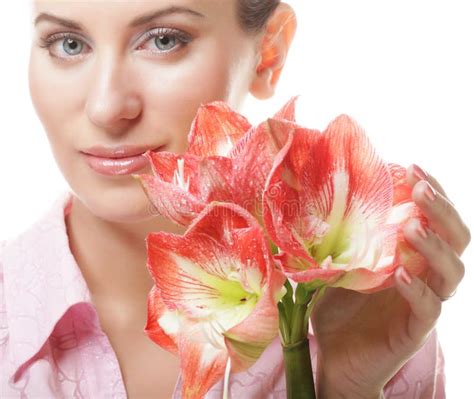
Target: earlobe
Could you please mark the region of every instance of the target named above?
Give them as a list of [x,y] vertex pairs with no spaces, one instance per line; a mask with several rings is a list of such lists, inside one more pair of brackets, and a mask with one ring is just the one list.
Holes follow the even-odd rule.
[[268,21],[261,44],[260,49],[259,59],[251,86],[249,90],[256,99],[266,99],[272,97],[285,63],[287,55],[296,31],[297,24],[296,19],[296,15],[292,7],[285,3],[280,3]]
[[258,72],[253,81],[251,85],[250,90],[254,97],[262,100],[267,99],[272,97],[274,93],[274,87],[271,82],[273,74],[271,68],[266,68]]

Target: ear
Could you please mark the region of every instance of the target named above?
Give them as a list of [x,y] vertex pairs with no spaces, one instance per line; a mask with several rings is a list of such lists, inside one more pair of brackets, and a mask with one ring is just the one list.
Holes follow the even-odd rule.
[[284,65],[291,44],[297,28],[296,14],[291,6],[282,2],[277,7],[269,19],[260,45],[257,65],[249,90],[252,95],[258,99],[267,99],[273,96],[278,81]]

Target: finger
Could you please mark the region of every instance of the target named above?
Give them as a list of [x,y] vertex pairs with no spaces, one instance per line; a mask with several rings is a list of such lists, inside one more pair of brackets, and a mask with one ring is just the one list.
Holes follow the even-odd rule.
[[413,188],[412,195],[413,200],[427,218],[429,226],[445,241],[454,249],[460,257],[469,243],[471,238],[469,229],[463,221],[456,209],[441,193],[436,191],[425,179],[417,182]]
[[441,185],[435,178],[422,168],[415,164],[411,164],[407,169],[407,182],[413,187],[417,182],[421,180],[425,180],[429,182],[433,186],[437,192],[441,193],[449,202],[451,202]]
[[421,346],[424,340],[435,325],[440,315],[442,306],[439,297],[422,281],[418,277],[410,276],[403,266],[399,266],[395,273],[395,285],[399,293],[408,303],[411,309],[406,332],[407,336],[415,346]]
[[429,266],[428,283],[431,289],[440,297],[446,297],[451,295],[456,289],[465,274],[465,268],[463,263],[452,247],[443,240],[434,232],[429,228],[422,225],[418,219],[411,219],[406,224],[404,230],[405,237],[426,260]]

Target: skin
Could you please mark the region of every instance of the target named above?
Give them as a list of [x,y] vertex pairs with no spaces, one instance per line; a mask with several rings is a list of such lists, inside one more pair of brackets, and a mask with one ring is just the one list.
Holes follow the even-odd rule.
[[[237,111],[249,93],[260,99],[272,98],[296,29],[296,17],[290,5],[282,3],[272,17],[265,31],[256,36],[244,34],[237,25],[236,1],[205,0],[105,1],[78,2],[58,0],[33,2],[33,18],[43,11],[81,23],[85,28],[78,30],[43,21],[35,27],[30,59],[29,79],[32,101],[48,137],[56,162],[74,194],[72,209],[66,220],[71,250],[85,278],[98,311],[102,326],[117,354],[129,396],[152,397],[172,390],[177,371],[177,362],[142,334],[146,319],[146,297],[153,284],[146,267],[146,250],[143,243],[149,232],[160,231],[183,233],[183,229],[153,215],[147,199],[138,183],[129,176],[108,178],[98,175],[85,164],[79,152],[93,145],[133,144],[154,147],[165,144],[166,150],[180,153],[185,152],[190,125],[200,104],[215,100],[225,100]],[[320,348],[318,371],[320,375],[319,398],[379,398],[384,385],[424,342],[435,325],[441,311],[440,296],[452,295],[465,273],[460,256],[470,241],[470,232],[438,182],[430,174],[420,180],[411,165],[408,171],[414,199],[429,220],[430,229],[427,240],[417,236],[416,224],[408,224],[405,236],[426,259],[430,272],[406,285],[397,273],[395,288],[376,294],[364,295],[339,289],[331,290],[315,308],[312,320]],[[193,40],[181,49],[178,41],[174,52],[160,55],[154,39],[143,39],[146,32],[166,25],[190,34]],[[203,19],[182,15],[169,16],[144,26],[130,29],[126,25],[136,16],[171,5],[187,6],[205,15]],[[80,56],[67,54],[60,38],[50,50],[54,54],[68,58],[69,62],[51,56],[48,50],[38,46],[38,39],[60,32],[71,32],[84,46]],[[433,186],[437,194],[434,202],[428,202],[423,194],[428,182]],[[380,316],[382,306],[390,324],[374,323]],[[325,302],[344,304],[336,314],[334,306],[323,306]],[[160,382],[156,378],[156,369],[163,373]],[[357,346],[349,344],[364,336]],[[387,311],[384,305],[389,302],[393,304]]]

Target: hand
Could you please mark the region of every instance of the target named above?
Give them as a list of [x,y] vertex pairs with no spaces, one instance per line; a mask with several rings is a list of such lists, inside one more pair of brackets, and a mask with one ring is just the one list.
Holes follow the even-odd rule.
[[[420,232],[420,223],[415,219],[410,221],[404,229],[405,237],[426,260],[428,267],[424,276],[409,276],[403,268],[398,268],[395,274],[395,287],[373,294],[363,294],[339,288],[328,288],[326,293],[314,308],[311,319],[319,349],[318,355],[319,398],[380,398],[385,385],[416,351],[422,347],[439,318],[442,306],[442,297],[446,298],[453,294],[464,275],[464,266],[460,257],[470,241],[470,232],[441,186],[432,176],[426,174],[418,167],[414,165],[407,169],[407,181],[412,187],[412,198],[427,218],[429,227],[425,238]],[[434,191],[434,200],[433,195],[425,194],[431,185]]]

